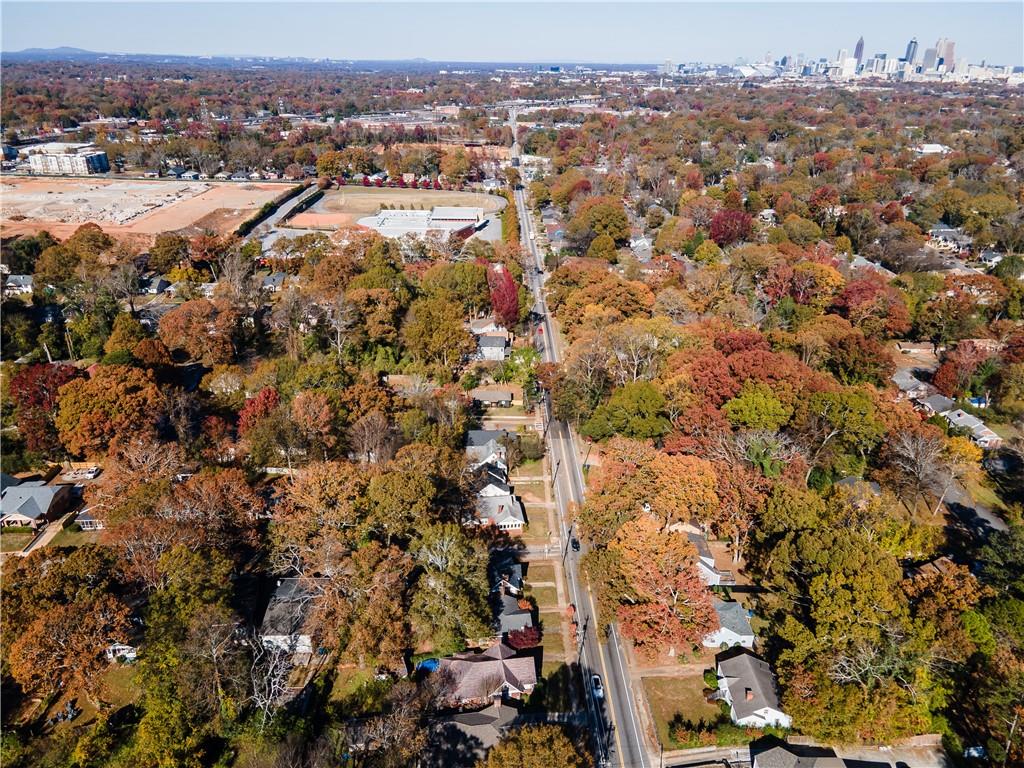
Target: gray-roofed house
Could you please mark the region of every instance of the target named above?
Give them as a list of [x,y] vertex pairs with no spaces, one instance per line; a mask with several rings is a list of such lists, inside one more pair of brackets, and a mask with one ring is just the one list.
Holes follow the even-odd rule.
[[262,290],[274,293],[279,292],[283,289],[287,275],[282,272],[275,272],[263,278],[261,285]]
[[713,599],[713,606],[719,621],[719,628],[713,632],[707,634],[703,639],[703,646],[711,648],[720,648],[737,646],[752,649],[755,641],[755,636],[750,624],[747,610],[740,603],[733,601],[726,602],[718,599]]
[[694,546],[697,552],[697,560],[698,574],[707,586],[715,586],[735,584],[735,578],[731,571],[724,571],[717,568],[713,554],[710,549],[706,538],[701,534],[692,532],[687,534],[689,540]]
[[537,682],[535,661],[531,656],[517,656],[516,651],[502,642],[482,652],[470,652],[458,654],[440,660],[439,671],[449,674],[453,683],[451,698],[457,703],[481,702],[500,697],[519,698],[533,690]]
[[469,330],[475,335],[502,333],[506,333],[506,329],[502,326],[492,317],[474,319],[469,322]]
[[33,293],[33,275],[13,275],[8,275],[4,283],[5,292],[13,294],[24,294],[28,295]]
[[533,613],[531,608],[521,608],[517,597],[499,585],[499,590],[496,595],[496,615],[495,628],[500,636],[512,631],[521,630],[533,626]]
[[900,369],[895,372],[891,378],[899,391],[897,401],[908,400],[918,400],[929,397],[936,392],[935,388],[931,385],[921,381],[915,377],[910,369]]
[[501,530],[515,533],[521,532],[526,523],[523,507],[516,497],[510,494],[499,496],[480,496],[475,500],[476,522],[483,526],[494,526]]
[[954,407],[955,403],[953,400],[940,394],[935,394],[918,401],[919,407],[927,416],[940,415],[949,411]]
[[495,361],[500,362],[506,360],[508,353],[508,340],[504,334],[482,334],[477,337],[477,355],[478,359],[486,361]]
[[980,419],[960,409],[954,409],[942,414],[951,427],[968,430],[971,439],[981,447],[985,449],[995,449],[1001,445],[1002,439]]
[[501,467],[491,464],[485,464],[478,469],[474,478],[473,485],[477,496],[484,497],[490,497],[510,495],[513,489],[508,483],[507,472]]
[[48,486],[42,481],[29,481],[5,488],[0,499],[0,526],[22,526],[38,528],[57,518],[71,507],[74,497],[74,487],[70,485],[58,485]]
[[[488,750],[500,741],[506,730],[513,725],[520,711],[498,699],[494,701],[487,707],[481,710],[469,712],[461,712],[448,717],[437,724],[444,730],[453,727],[461,732],[474,749],[473,759],[481,760]],[[449,742],[453,740],[439,733],[442,741]],[[433,764],[448,764],[448,761],[438,761]]]
[[839,758],[832,748],[813,745],[790,744],[774,737],[766,737],[750,744],[751,768],[888,768],[892,764],[890,760],[878,761],[865,759],[860,755],[852,759]]
[[507,472],[507,449],[500,441],[510,438],[512,434],[504,430],[469,430],[467,434],[465,452],[470,461],[471,469],[476,469],[485,464],[494,464]]
[[721,654],[716,658],[720,698],[730,706],[730,716],[733,722],[740,726],[759,727],[774,726],[787,728],[791,726],[791,718],[781,710],[778,695],[775,676],[769,664],[745,649],[734,649]]
[[304,627],[308,607],[314,596],[310,585],[297,578],[282,578],[277,581],[276,587],[267,607],[260,629],[260,637],[262,645],[270,650],[276,648],[299,656],[299,662],[307,662],[313,651],[313,639]]
[[508,390],[494,390],[478,388],[471,391],[470,395],[473,400],[479,404],[487,406],[511,407],[513,399],[513,393]]

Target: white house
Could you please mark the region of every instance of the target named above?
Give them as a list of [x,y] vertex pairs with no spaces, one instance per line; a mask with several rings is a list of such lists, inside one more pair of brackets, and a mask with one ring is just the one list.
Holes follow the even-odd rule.
[[755,641],[755,636],[749,622],[747,610],[738,602],[730,602],[714,599],[713,604],[719,620],[719,628],[713,632],[707,634],[703,639],[703,646],[711,648],[723,648],[741,646],[748,649],[752,649]]
[[971,439],[982,448],[989,450],[998,448],[1002,444],[1002,439],[980,419],[959,409],[946,411],[942,415],[952,427],[969,430]]
[[483,526],[493,526],[501,530],[511,532],[521,532],[526,523],[523,507],[517,498],[510,494],[493,496],[478,496],[475,503],[476,513],[476,522]]
[[313,596],[306,584],[296,578],[282,578],[277,581],[277,585],[266,610],[260,629],[261,644],[268,649],[278,649],[298,655],[311,656],[313,649],[313,639],[304,627],[307,608]]
[[12,275],[7,276],[4,286],[6,292],[11,294],[22,295],[29,295],[33,293],[33,275]]
[[926,398],[935,393],[935,388],[929,384],[921,381],[915,377],[910,369],[900,369],[895,372],[891,378],[899,391],[896,401],[907,400],[917,400]]
[[504,496],[511,493],[511,487],[507,481],[507,472],[500,466],[485,463],[480,469],[475,481],[476,495],[480,497],[489,497]]
[[703,582],[709,586],[718,586],[735,584],[735,578],[731,571],[724,571],[717,569],[713,555],[710,550],[707,540],[702,534],[692,532],[687,534],[690,541],[694,546],[697,552],[697,563],[698,573]]
[[510,438],[512,434],[504,430],[469,430],[467,433],[465,453],[470,461],[470,468],[474,470],[486,464],[490,464],[499,467],[506,473],[508,469],[507,458],[507,449],[501,441]]
[[717,673],[720,698],[730,706],[730,718],[737,725],[759,728],[770,726],[790,728],[792,719],[781,710],[777,691],[776,680],[769,664],[745,649],[733,649],[717,656]]
[[477,336],[477,356],[479,360],[502,362],[508,357],[508,340],[504,334],[482,334]]

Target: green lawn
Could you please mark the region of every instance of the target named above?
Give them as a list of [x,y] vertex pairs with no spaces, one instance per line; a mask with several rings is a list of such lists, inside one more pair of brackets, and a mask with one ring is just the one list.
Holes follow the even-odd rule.
[[380,711],[385,696],[392,686],[392,680],[377,681],[371,670],[359,668],[337,668],[329,700],[336,708],[336,713],[340,716],[362,716],[372,714]]
[[543,482],[534,481],[526,482],[514,483],[514,490],[517,495],[521,496],[526,496],[538,501],[543,501],[545,497],[545,488]]
[[700,720],[713,721],[720,715],[719,706],[707,703],[704,698],[703,691],[705,684],[702,675],[689,675],[684,677],[673,678],[665,677],[653,677],[643,678],[643,685],[661,743],[667,748],[672,748],[676,745],[670,734],[670,724],[677,715],[686,721],[695,722]]
[[76,523],[67,528],[63,529],[53,538],[48,546],[57,547],[78,547],[87,544],[99,543],[101,531],[83,531]]
[[103,699],[116,709],[136,701],[139,697],[139,690],[133,679],[134,669],[133,665],[112,665],[103,676]]
[[5,552],[16,552],[25,548],[31,541],[35,535],[30,529],[19,527],[8,528],[0,529],[0,551]]
[[974,501],[994,509],[1001,509],[1005,506],[1002,500],[995,491],[986,483],[976,480],[970,480],[964,484],[968,492]]
[[539,616],[544,628],[542,643],[546,659],[549,655],[552,661],[560,661],[565,652],[565,645],[561,629],[561,615],[556,612],[543,612]]
[[553,564],[549,563],[538,563],[530,562],[526,574],[526,579],[527,583],[540,583],[542,582],[555,583],[555,569]]
[[550,532],[548,524],[548,514],[546,509],[539,508],[531,512],[527,509],[528,523],[521,537],[527,542],[546,544],[550,539]]
[[573,672],[570,667],[560,661],[554,662],[545,661],[542,666],[542,678],[527,701],[529,708],[542,710],[550,712],[570,712],[575,709],[571,699],[569,681]]
[[542,586],[540,587],[529,588],[528,594],[533,596],[540,611],[551,610],[557,611],[559,607],[558,604],[557,589],[553,586]]

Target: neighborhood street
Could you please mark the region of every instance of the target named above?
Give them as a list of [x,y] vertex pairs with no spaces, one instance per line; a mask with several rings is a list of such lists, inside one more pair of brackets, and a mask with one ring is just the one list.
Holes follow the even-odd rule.
[[[571,426],[551,418],[549,401],[546,434],[559,514],[559,524],[565,574],[576,610],[582,637],[580,660],[588,711],[594,724],[600,759],[604,764],[632,768],[644,768],[651,765],[623,652],[614,624],[606,637],[601,637],[593,597],[579,573],[579,559],[584,551],[575,552],[569,544],[574,535],[569,505],[582,505],[585,493],[585,486]],[[521,226],[521,240],[537,267],[537,271],[527,276],[535,299],[535,310],[540,316],[540,345],[544,362],[560,362],[561,354],[543,292],[545,266],[533,236],[534,230],[524,191],[520,189],[514,193]],[[603,688],[603,696],[595,692],[593,675],[599,675]],[[517,142],[512,148],[512,158],[519,157],[519,147]],[[510,112],[510,124],[515,132],[515,112]]]

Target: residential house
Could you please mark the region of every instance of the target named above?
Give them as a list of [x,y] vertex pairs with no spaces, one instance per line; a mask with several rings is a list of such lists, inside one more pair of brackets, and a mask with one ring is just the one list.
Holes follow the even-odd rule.
[[737,725],[760,728],[774,726],[787,728],[791,726],[791,718],[781,710],[775,676],[768,663],[745,649],[733,649],[718,655],[716,662],[720,698],[730,706],[730,718]]
[[297,578],[282,578],[277,580],[276,587],[267,607],[260,629],[260,637],[262,645],[269,649],[279,649],[303,657],[307,663],[313,652],[313,639],[304,626],[309,604],[314,597],[310,583]]
[[180,180],[195,181],[201,180],[200,179],[201,174],[196,171],[185,171],[179,175]]
[[275,272],[263,278],[261,285],[261,290],[275,293],[279,292],[283,289],[287,275],[282,272]]
[[471,320],[469,324],[469,331],[475,335],[501,333],[507,333],[506,329],[502,326],[492,317]]
[[[840,758],[832,748],[798,744],[791,744],[772,737],[767,737],[750,744],[751,768],[889,768],[892,763],[887,759],[876,761],[864,759],[863,755],[859,754],[854,758]],[[906,765],[898,761],[895,765]]]
[[648,237],[642,236],[630,240],[630,250],[639,263],[645,264],[651,261],[653,254],[653,241]]
[[960,409],[948,411],[942,414],[951,427],[967,430],[971,439],[982,448],[989,450],[999,448],[1003,440],[980,419]]
[[706,538],[701,534],[692,532],[687,535],[697,552],[697,561],[698,573],[703,582],[709,586],[715,586],[735,584],[735,578],[731,571],[724,571],[717,568]]
[[514,436],[505,430],[471,430],[467,432],[465,452],[471,463],[471,469],[476,469],[486,464],[492,464],[507,472],[507,449],[503,442],[510,439]]
[[935,388],[931,385],[921,381],[914,376],[912,370],[904,368],[896,371],[891,378],[899,391],[896,401],[909,400],[920,400],[928,397],[936,392]]
[[512,590],[503,582],[498,585],[497,591],[494,596],[496,618],[495,623],[495,630],[498,635],[504,635],[509,632],[525,629],[533,626],[533,612],[531,607],[524,608],[519,605],[519,594],[513,594]]
[[722,648],[740,646],[749,649],[754,648],[755,636],[750,624],[748,612],[740,603],[733,601],[723,601],[716,598],[712,602],[719,621],[719,628],[703,637],[703,646],[711,648]]
[[518,710],[498,698],[487,707],[481,710],[453,714],[435,722],[435,733],[431,738],[428,750],[437,757],[427,762],[432,765],[455,765],[455,758],[449,753],[457,751],[460,763],[468,765],[480,764],[488,751],[499,742],[507,731],[514,726],[519,714]]
[[477,336],[477,358],[481,360],[499,362],[503,361],[507,358],[509,349],[509,343],[505,334],[482,334]]
[[74,485],[46,485],[43,480],[27,481],[5,488],[0,499],[0,526],[23,526],[35,529],[45,526],[49,522],[56,519],[69,510],[74,501]]
[[762,224],[769,226],[774,226],[778,224],[778,218],[775,210],[771,208],[761,210],[758,214],[758,221]]
[[886,268],[877,262],[873,262],[860,255],[854,255],[850,262],[850,267],[851,271],[856,271],[865,270],[877,272],[888,280],[896,279],[897,274]]
[[918,408],[924,412],[928,417],[948,412],[954,407],[955,403],[953,400],[940,394],[935,394],[918,401]]
[[137,647],[125,643],[115,642],[105,649],[104,654],[107,661],[112,662],[130,663],[137,660]]
[[31,295],[33,292],[33,275],[13,275],[8,275],[4,283],[4,292],[9,294],[22,295]]
[[139,288],[142,293],[153,295],[157,295],[163,293],[169,289],[171,285],[169,281],[162,277],[155,276],[151,278],[140,280]]
[[478,497],[499,497],[511,494],[512,488],[508,483],[507,473],[502,467],[491,464],[485,464],[479,468],[474,478],[474,488]]
[[518,656],[515,650],[502,642],[482,652],[468,652],[454,655],[440,660],[439,671],[449,674],[453,684],[451,699],[458,703],[483,702],[496,698],[520,698],[533,690],[537,682],[535,659],[528,656]]
[[476,517],[474,522],[483,526],[494,526],[501,530],[519,534],[526,524],[523,506],[515,496],[511,495],[501,496],[478,496],[475,502]]
[[513,399],[513,393],[508,390],[494,390],[482,388],[476,388],[469,393],[474,402],[484,406],[511,407]]

